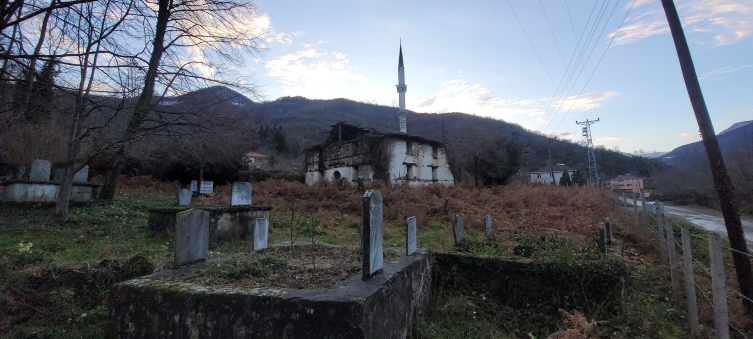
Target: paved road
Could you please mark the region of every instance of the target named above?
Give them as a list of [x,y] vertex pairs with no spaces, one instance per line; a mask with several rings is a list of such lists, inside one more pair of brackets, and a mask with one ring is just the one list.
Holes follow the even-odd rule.
[[[665,215],[671,217],[682,220],[698,226],[706,230],[726,236],[726,227],[721,212],[708,211],[687,207],[671,206],[665,205]],[[748,246],[753,246],[753,220],[743,219],[742,222]],[[633,199],[627,199],[629,208],[632,212]],[[639,208],[641,208],[641,201],[638,201]]]

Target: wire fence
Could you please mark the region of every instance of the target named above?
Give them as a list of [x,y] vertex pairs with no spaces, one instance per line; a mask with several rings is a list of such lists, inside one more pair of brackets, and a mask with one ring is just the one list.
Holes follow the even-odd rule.
[[[712,232],[706,232],[705,237],[699,234],[699,228],[687,227],[665,215],[662,203],[647,204],[644,197],[633,197],[630,205],[625,192],[621,197],[617,197],[618,203],[629,212],[634,212],[635,216],[645,227],[656,235],[660,250],[662,265],[669,269],[674,292],[678,291],[681,279],[685,287],[689,325],[694,335],[699,332],[697,290],[701,295],[701,306],[713,310],[715,338],[730,338],[730,328],[735,337],[749,339],[749,335],[739,328],[740,324],[735,324],[730,320],[728,307],[729,301],[745,303],[753,303],[753,299],[744,295],[737,289],[727,286],[724,259],[726,254],[732,255],[741,254],[753,260],[753,254],[737,250],[722,242],[720,235]],[[708,244],[708,252],[701,251],[700,244]],[[698,278],[702,278],[703,286],[697,284]],[[709,279],[711,283],[711,290],[707,289]],[[678,230],[681,241],[676,240]],[[690,264],[685,264],[686,258],[690,259]],[[705,265],[703,261],[709,261],[709,266]],[[694,244],[691,238],[697,239]],[[637,206],[641,199],[641,207]],[[684,279],[679,278],[681,272]],[[681,255],[677,256],[678,251]]]

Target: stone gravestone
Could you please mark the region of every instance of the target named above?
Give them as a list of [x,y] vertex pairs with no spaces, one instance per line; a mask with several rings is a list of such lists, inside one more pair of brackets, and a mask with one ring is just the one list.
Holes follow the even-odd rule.
[[192,193],[190,190],[182,189],[178,194],[178,204],[181,206],[189,206],[191,202],[192,197]]
[[192,180],[190,186],[190,191],[193,192],[197,192],[198,190],[198,182],[196,180]]
[[38,159],[33,161],[29,177],[29,181],[49,181],[50,179],[51,165],[49,161],[45,160]]
[[202,260],[207,260],[209,244],[209,219],[210,213],[206,211],[195,209],[189,210],[177,213],[176,218],[176,235],[174,265],[176,267]]
[[367,190],[363,196],[363,217],[362,221],[363,225],[362,236],[363,270],[363,280],[368,280],[383,270],[383,240],[382,236],[383,220],[383,212],[382,205],[383,201],[381,193],[377,190]]
[[16,180],[27,180],[27,174],[28,167],[26,166],[19,166],[16,178]]
[[358,178],[357,181],[357,191],[360,192],[364,192],[365,190],[363,178]]
[[412,216],[407,219],[406,238],[406,255],[411,255],[416,252],[417,244],[417,236],[416,217]]
[[58,168],[53,171],[53,182],[58,183],[62,183],[64,179],[65,173],[65,169],[63,168]]
[[455,243],[456,245],[460,245],[461,244],[464,237],[464,225],[462,217],[460,215],[456,215],[455,221],[453,226],[453,230],[455,239]]
[[485,217],[485,232],[487,237],[489,237],[491,235],[492,229],[492,219],[490,215],[488,213]]
[[201,194],[211,194],[213,191],[213,181],[202,181],[200,185],[199,192]]
[[231,206],[248,205],[252,205],[252,185],[248,182],[237,182],[233,184],[231,192]]
[[89,165],[85,166],[74,175],[73,182],[76,183],[84,183],[88,181],[88,179]]
[[256,218],[253,227],[253,250],[256,251],[267,248],[268,238],[269,222],[267,218]]
[[341,177],[338,181],[337,183],[339,190],[344,190],[348,188],[349,184],[349,180],[345,177]]

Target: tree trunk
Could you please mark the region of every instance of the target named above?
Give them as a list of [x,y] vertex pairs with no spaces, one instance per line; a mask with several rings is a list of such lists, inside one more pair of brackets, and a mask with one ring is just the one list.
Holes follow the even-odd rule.
[[714,186],[718,196],[724,219],[731,248],[735,250],[732,255],[741,294],[748,299],[742,300],[747,314],[753,314],[753,289],[753,272],[751,268],[751,262],[747,255],[748,250],[738,208],[736,204],[734,189],[726,168],[723,157],[703,96],[678,13],[672,0],[662,0],[665,12],[674,41],[687,89],[702,137],[704,146],[710,163]]
[[154,94],[155,82],[160,63],[161,57],[164,51],[164,39],[171,12],[172,4],[172,0],[159,0],[159,4],[153,48],[144,82],[144,86],[135,106],[133,114],[129,120],[126,130],[122,138],[121,144],[116,152],[105,176],[99,196],[100,200],[111,201],[114,197],[118,179],[125,165],[125,158],[131,142],[136,138],[141,126],[151,109],[152,101]]

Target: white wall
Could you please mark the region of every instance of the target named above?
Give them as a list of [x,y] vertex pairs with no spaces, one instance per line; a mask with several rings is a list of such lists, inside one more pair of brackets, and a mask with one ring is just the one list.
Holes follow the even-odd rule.
[[450,186],[454,185],[454,179],[448,165],[444,149],[440,147],[437,151],[437,157],[435,160],[432,153],[432,146],[428,144],[416,142],[412,142],[412,146],[413,150],[412,154],[407,154],[407,142],[403,140],[389,138],[386,142],[388,142],[389,166],[389,174],[393,184],[398,184],[406,181],[406,177],[408,169],[406,164],[411,164],[414,168],[414,178],[408,178],[409,185],[414,186],[426,185],[436,182],[433,180],[432,169],[433,165],[437,167],[437,183]]
[[[531,182],[552,183],[552,179],[551,172],[543,173],[535,172],[531,172]],[[564,172],[559,172],[555,171],[554,173],[555,183],[558,184]],[[568,171],[572,181],[575,171]],[[540,174],[541,178],[537,178]]]

